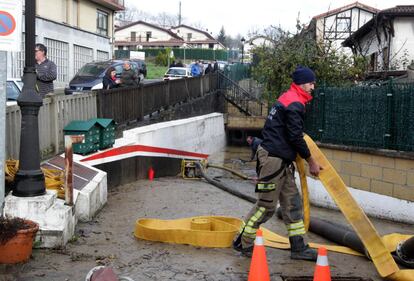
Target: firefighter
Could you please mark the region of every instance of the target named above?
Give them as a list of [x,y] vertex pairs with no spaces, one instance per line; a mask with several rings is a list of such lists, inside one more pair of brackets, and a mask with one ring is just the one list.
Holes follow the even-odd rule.
[[281,95],[271,109],[262,131],[263,139],[257,150],[258,172],[258,181],[256,185],[256,191],[258,195],[258,199],[255,205],[249,213],[233,243],[233,248],[246,256],[251,256],[257,229],[274,215],[278,200],[281,207],[283,220],[287,228],[291,249],[291,259],[309,260],[314,261],[318,258],[316,250],[309,248],[305,241],[305,229],[303,219],[303,211],[301,198],[295,183],[293,162],[298,154],[308,162],[310,174],[317,177],[322,168],[312,156],[303,138],[305,106],[312,98],[311,93],[314,88],[316,78],[314,73],[310,68],[298,66],[292,75],[293,81],[289,90]]

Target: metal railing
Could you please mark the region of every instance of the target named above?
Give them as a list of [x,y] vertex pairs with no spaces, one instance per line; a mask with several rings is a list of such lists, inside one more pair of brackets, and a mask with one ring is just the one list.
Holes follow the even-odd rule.
[[247,115],[250,116],[262,116],[266,109],[267,111],[267,106],[262,102],[243,88],[239,86],[240,85],[229,78],[224,74],[220,72],[219,75],[219,89],[224,91],[225,98],[232,104]]
[[181,102],[200,97],[217,89],[217,74],[211,74],[200,77],[181,79],[166,81],[144,85],[137,87],[112,89],[110,90],[101,90],[97,91],[97,109],[99,118],[109,118],[113,119],[119,124],[127,124],[142,120],[144,116],[169,107]]
[[[39,114],[39,143],[42,160],[63,151],[64,145],[64,138],[63,131],[64,127],[74,120],[86,120],[97,117],[114,119],[118,124],[126,124],[140,120],[147,115],[182,102],[200,97],[217,90],[217,74],[211,74],[200,77],[174,80],[144,85],[138,87],[107,90],[71,95],[51,95],[44,99]],[[16,104],[7,106],[6,113],[6,157],[18,159],[19,155],[20,141],[21,119],[20,107]]]

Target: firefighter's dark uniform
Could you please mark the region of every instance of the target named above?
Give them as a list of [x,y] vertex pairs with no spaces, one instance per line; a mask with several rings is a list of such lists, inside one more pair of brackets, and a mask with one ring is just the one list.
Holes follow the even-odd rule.
[[255,190],[258,194],[258,201],[249,213],[239,233],[234,242],[234,247],[241,249],[251,249],[255,238],[257,229],[273,215],[278,201],[281,207],[283,219],[288,231],[292,246],[292,250],[305,251],[308,246],[302,241],[305,233],[301,198],[295,183],[293,162],[298,154],[305,159],[310,158],[310,152],[303,138],[305,104],[311,100],[312,96],[293,82],[290,89],[282,95],[273,106],[268,116],[262,133],[263,141],[258,148],[257,152],[259,180]]

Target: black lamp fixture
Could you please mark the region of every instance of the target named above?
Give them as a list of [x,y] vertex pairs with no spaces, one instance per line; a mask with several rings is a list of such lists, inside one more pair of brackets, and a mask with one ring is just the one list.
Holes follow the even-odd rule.
[[246,41],[244,37],[241,38],[242,48],[242,55],[241,62],[243,65],[244,61],[244,45],[245,41]]

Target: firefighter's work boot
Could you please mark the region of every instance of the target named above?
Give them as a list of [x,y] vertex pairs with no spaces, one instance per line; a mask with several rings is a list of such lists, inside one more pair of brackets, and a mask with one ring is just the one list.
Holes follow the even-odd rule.
[[232,244],[233,249],[241,253],[241,255],[247,257],[251,258],[252,256],[254,245],[253,245],[249,247],[243,247],[241,240],[241,234],[239,234],[235,239]]
[[308,245],[304,243],[304,237],[300,235],[295,235],[297,236],[293,236],[289,237],[289,239],[291,247],[291,259],[297,260],[301,260],[316,261],[317,259],[317,252],[315,249],[311,249]]

